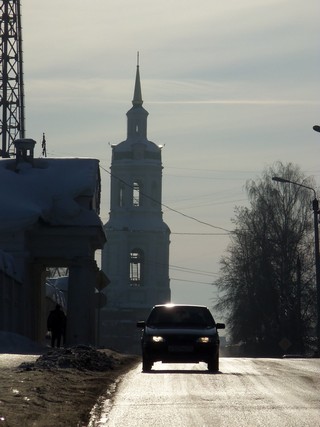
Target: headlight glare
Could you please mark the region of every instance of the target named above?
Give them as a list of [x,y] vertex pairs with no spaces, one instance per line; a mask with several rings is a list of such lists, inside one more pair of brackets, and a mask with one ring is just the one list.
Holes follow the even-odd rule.
[[210,337],[205,336],[203,337],[199,337],[197,341],[197,342],[204,343],[209,343],[211,341]]
[[164,342],[164,338],[160,336],[152,336],[152,341],[156,343]]

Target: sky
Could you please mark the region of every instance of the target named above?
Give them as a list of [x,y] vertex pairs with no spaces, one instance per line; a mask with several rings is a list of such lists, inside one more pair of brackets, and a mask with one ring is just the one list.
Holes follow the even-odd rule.
[[159,2],[148,0],[92,0],[88,2],[76,0],[30,0],[22,2],[22,13],[26,118],[26,136],[37,141],[35,155],[41,156],[42,132],[46,135],[48,156],[79,156],[98,158],[102,167],[102,195],[101,218],[106,223],[109,213],[110,180],[111,146],[126,139],[126,112],[131,109],[138,51],[144,108],[148,111],[148,139],[162,146],[164,220],[171,229],[170,260],[172,301],[212,305],[216,302],[217,294],[214,282],[219,274],[219,263],[230,242],[230,235],[221,229],[232,230],[235,207],[249,205],[245,189],[246,181],[260,177],[264,169],[279,161],[297,164],[307,176],[313,176],[320,187],[320,134],[313,131],[312,126],[320,123],[320,45],[320,4],[318,0],[205,0],[163,0]]

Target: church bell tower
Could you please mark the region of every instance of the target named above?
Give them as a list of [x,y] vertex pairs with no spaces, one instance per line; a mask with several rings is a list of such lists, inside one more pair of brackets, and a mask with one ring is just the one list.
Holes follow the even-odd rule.
[[137,67],[132,107],[127,113],[127,140],[112,146],[110,211],[109,221],[105,225],[107,240],[102,256],[102,269],[111,281],[106,289],[107,303],[101,313],[100,336],[100,344],[120,350],[134,350],[139,343],[139,332],[136,328],[136,320],[144,320],[153,305],[170,302],[169,263],[169,246],[170,230],[163,220],[162,209],[162,170],[161,147],[147,139],[147,121],[148,113],[143,107],[139,67],[139,61]]

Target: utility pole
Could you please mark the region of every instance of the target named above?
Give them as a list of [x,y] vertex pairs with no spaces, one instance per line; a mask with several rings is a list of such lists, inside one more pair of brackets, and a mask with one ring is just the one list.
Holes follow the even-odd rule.
[[20,0],[0,0],[0,134],[1,138],[0,157],[7,158],[14,153],[14,148],[13,143],[16,139],[25,137],[24,97],[23,78],[22,41],[22,32],[21,19]]

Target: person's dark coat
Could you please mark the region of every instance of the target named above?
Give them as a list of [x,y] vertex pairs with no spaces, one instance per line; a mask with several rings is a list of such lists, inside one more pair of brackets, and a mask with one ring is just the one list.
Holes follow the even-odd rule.
[[66,322],[66,317],[59,304],[57,304],[55,309],[50,312],[47,321],[47,328],[51,333],[51,345],[53,348],[56,340],[57,342],[57,347],[60,347],[61,337],[65,336]]

